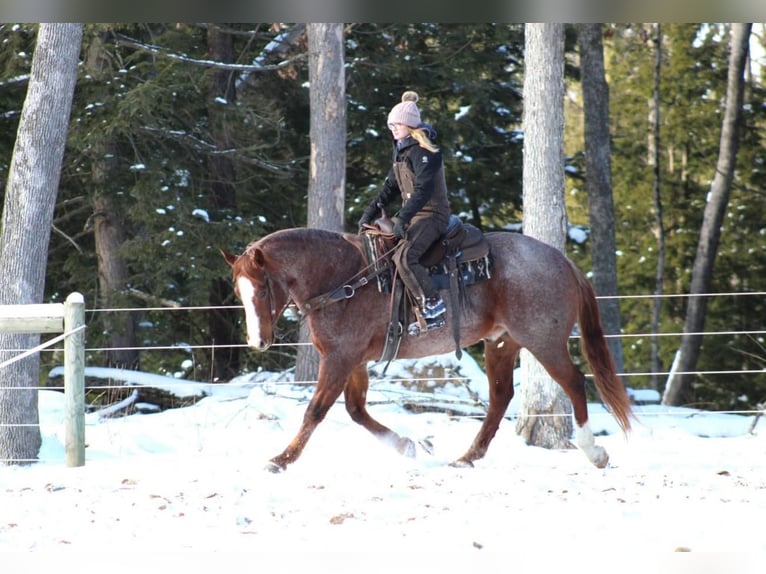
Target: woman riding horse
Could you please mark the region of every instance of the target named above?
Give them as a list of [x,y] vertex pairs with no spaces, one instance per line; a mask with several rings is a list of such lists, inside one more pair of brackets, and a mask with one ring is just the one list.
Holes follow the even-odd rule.
[[[388,116],[388,126],[394,138],[393,164],[384,182],[382,191],[367,206],[359,222],[360,232],[377,217],[381,209],[398,197],[402,199],[402,207],[392,219],[394,236],[400,240],[393,255],[394,262],[405,286],[414,297],[426,322],[426,329],[430,330],[444,326],[445,304],[420,261],[425,252],[447,230],[450,214],[442,154],[432,141],[437,134],[431,126],[422,122],[420,112],[416,104],[419,95],[412,91],[406,91],[402,97],[402,101],[393,107]],[[408,331],[414,335],[420,334],[419,324],[415,322],[408,326]]]

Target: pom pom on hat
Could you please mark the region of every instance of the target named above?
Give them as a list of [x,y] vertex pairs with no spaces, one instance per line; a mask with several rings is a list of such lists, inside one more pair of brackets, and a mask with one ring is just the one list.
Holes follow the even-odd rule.
[[413,128],[418,127],[421,123],[421,119],[420,112],[416,104],[419,98],[416,92],[409,90],[403,93],[401,102],[395,105],[391,110],[388,116],[388,125],[397,124],[403,124]]

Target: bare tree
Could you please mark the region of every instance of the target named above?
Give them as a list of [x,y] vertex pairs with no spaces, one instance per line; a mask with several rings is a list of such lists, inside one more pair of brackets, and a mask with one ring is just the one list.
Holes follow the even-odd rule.
[[[343,45],[344,31],[342,23],[309,23],[307,27],[309,51],[310,105],[311,112],[310,127],[311,148],[308,198],[308,226],[335,231],[343,231],[346,157],[345,151],[346,133],[346,117],[344,51]],[[313,348],[305,344],[299,346],[296,364],[296,380],[317,380],[319,356]],[[308,342],[308,328],[302,324],[300,342]]]
[[688,401],[691,389],[692,372],[696,367],[702,341],[701,333],[704,327],[707,299],[704,295],[710,290],[713,269],[721,233],[721,228],[728,202],[735,169],[739,142],[739,133],[745,84],[744,74],[748,53],[752,23],[732,23],[726,101],[720,138],[719,153],[716,168],[704,212],[702,225],[692,272],[692,277],[683,335],[663,394],[663,405],[680,405]]
[[[0,304],[20,304],[41,303],[43,299],[48,247],[70,115],[83,29],[82,24],[40,24],[27,93],[21,115],[6,189],[0,237]],[[38,407],[39,355],[35,354],[0,370],[0,456],[5,463],[36,460],[41,443]],[[7,360],[15,353],[10,350],[32,348],[40,342],[40,334],[16,334],[0,333],[0,360]]]
[[[524,233],[548,243],[563,252],[565,248],[567,221],[565,203],[563,134],[564,128],[564,24],[525,24],[525,55],[524,96],[523,219]],[[521,352],[521,401],[520,414],[516,429],[528,444],[548,448],[569,448],[573,428],[571,419],[572,405],[563,390],[527,351]]]
[[578,40],[581,62],[581,79],[584,108],[584,134],[586,183],[590,223],[590,234],[594,287],[598,295],[612,297],[600,300],[599,305],[605,333],[609,337],[608,344],[618,372],[624,372],[623,344],[620,338],[621,324],[619,301],[615,297],[618,293],[614,203],[611,179],[611,153],[609,124],[609,92],[605,74],[601,24],[578,24]]
[[664,217],[661,188],[660,149],[661,140],[660,135],[660,95],[663,37],[661,24],[657,23],[656,28],[654,77],[652,98],[650,100],[648,156],[648,163],[653,169],[653,191],[654,213],[655,220],[654,231],[657,241],[657,259],[655,277],[655,286],[651,324],[654,335],[651,339],[651,386],[656,390],[658,386],[658,374],[661,369],[659,349],[659,337],[661,308],[665,271],[666,238],[664,224]]

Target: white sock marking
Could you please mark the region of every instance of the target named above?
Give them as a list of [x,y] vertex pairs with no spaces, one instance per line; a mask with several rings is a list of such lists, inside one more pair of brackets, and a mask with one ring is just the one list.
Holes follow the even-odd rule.
[[604,448],[595,444],[594,436],[588,421],[581,428],[575,423],[575,443],[584,453],[591,462],[597,466],[608,456]]

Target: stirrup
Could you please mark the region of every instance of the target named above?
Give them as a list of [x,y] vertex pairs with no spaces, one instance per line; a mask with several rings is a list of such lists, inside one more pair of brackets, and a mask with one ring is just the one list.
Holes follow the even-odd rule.
[[419,322],[414,322],[409,325],[407,331],[410,336],[417,337],[429,331],[436,330],[446,325],[446,321],[442,313],[436,317],[425,320],[426,326],[426,332],[422,331]]

